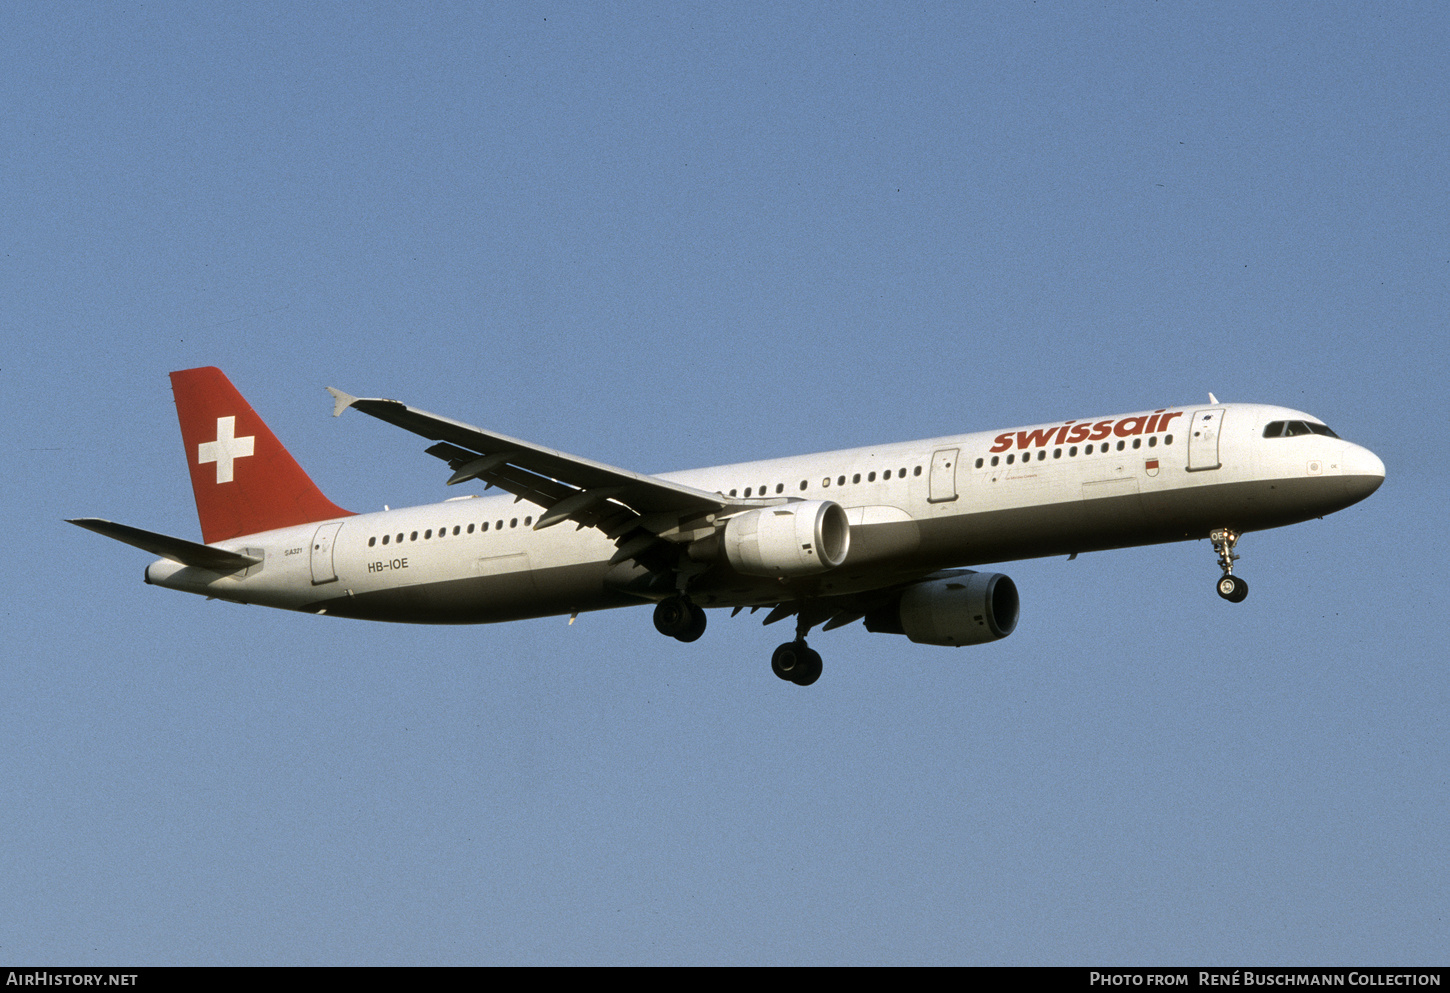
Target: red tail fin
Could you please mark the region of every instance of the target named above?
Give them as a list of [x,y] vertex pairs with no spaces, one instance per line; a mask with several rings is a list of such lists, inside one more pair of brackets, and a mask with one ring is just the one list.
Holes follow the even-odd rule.
[[170,373],[173,391],[204,542],[211,543],[263,531],[352,515],[327,499],[221,371],[213,366]]

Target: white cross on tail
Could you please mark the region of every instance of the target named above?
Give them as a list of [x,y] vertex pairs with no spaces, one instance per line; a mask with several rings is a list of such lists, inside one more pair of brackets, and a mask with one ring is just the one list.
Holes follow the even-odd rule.
[[235,416],[217,418],[217,440],[199,444],[198,464],[216,463],[216,482],[219,484],[233,481],[233,465],[235,459],[254,455],[255,436],[235,437]]

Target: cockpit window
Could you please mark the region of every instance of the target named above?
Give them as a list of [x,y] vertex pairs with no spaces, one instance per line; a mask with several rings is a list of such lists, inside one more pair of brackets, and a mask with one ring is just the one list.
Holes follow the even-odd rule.
[[1275,421],[1266,425],[1263,434],[1264,438],[1287,437],[1293,437],[1314,434],[1335,438],[1340,437],[1327,426],[1319,423],[1298,421]]

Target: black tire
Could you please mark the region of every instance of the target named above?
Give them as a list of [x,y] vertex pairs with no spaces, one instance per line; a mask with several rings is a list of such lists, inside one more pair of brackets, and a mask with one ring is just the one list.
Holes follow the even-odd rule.
[[779,646],[772,655],[771,665],[774,672],[781,679],[803,686],[811,685],[821,676],[823,666],[820,655],[802,642],[788,642]]
[[669,637],[679,638],[682,633],[687,632],[693,622],[692,605],[682,597],[674,596],[661,601],[656,606],[653,617],[655,627],[660,633]]
[[803,652],[808,650],[798,642],[788,642],[779,646],[773,653],[771,661],[772,670],[780,679],[793,682],[795,678],[794,673],[801,665],[804,660]]
[[823,670],[823,663],[820,655],[813,650],[806,649],[804,661],[799,665],[793,673],[792,681],[798,686],[809,686],[819,679]]
[[1235,576],[1224,576],[1218,581],[1216,589],[1221,598],[1233,603],[1238,603],[1246,599],[1248,592],[1248,584],[1242,578]]
[[706,630],[707,618],[704,609],[692,603],[687,603],[689,618],[688,626],[681,632],[673,637],[683,643],[690,643],[699,639]]

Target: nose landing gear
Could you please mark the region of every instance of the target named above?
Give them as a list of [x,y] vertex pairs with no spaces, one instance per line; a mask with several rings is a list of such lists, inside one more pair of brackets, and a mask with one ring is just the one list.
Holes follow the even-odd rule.
[[1242,578],[1233,575],[1233,563],[1241,557],[1234,552],[1234,548],[1240,536],[1238,532],[1227,528],[1211,530],[1209,538],[1218,556],[1218,563],[1223,571],[1222,577],[1217,581],[1216,588],[1220,597],[1232,603],[1242,602],[1248,596],[1248,584]]

